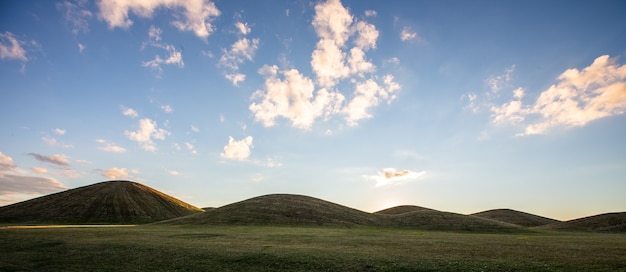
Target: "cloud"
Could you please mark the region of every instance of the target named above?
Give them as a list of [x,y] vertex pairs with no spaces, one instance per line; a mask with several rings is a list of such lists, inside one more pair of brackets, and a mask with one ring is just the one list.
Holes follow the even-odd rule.
[[493,93],[497,93],[502,89],[508,85],[512,78],[512,75],[515,69],[515,65],[512,65],[510,68],[506,69],[504,73],[500,75],[494,76],[489,77],[486,82],[487,84],[490,88]]
[[159,77],[163,70],[160,66],[164,64],[169,64],[177,66],[181,68],[184,67],[184,64],[181,51],[177,50],[175,46],[162,42],[161,34],[162,34],[161,29],[153,26],[150,26],[148,34],[150,40],[142,46],[142,50],[147,45],[148,45],[154,48],[161,49],[167,51],[168,57],[164,59],[159,55],[157,54],[153,60],[147,61],[142,63],[142,67],[148,67],[156,71]]
[[89,2],[85,0],[79,0],[74,3],[69,1],[65,1],[57,3],[57,9],[63,12],[63,16],[66,21],[71,25],[73,34],[77,34],[81,32],[85,33],[89,31],[89,27],[88,20],[94,15],[84,6]]
[[149,118],[144,118],[139,121],[139,127],[137,131],[125,131],[124,134],[131,140],[138,142],[144,150],[149,151],[156,151],[157,149],[153,139],[165,140],[163,139],[171,133],[168,131],[163,129],[157,128],[157,123]]
[[198,126],[192,125],[190,126],[192,131],[196,133],[197,133],[201,130],[197,127]]
[[86,46],[80,43],[78,43],[79,51],[81,53],[83,53],[84,49],[86,49]]
[[61,166],[68,166],[69,162],[66,155],[59,154],[55,154],[48,156],[43,155],[35,153],[28,153],[30,154],[27,154],[32,156],[36,159],[42,162],[45,162],[55,164]]
[[523,88],[519,88],[513,91],[513,97],[510,101],[498,106],[491,106],[492,122],[498,124],[525,124],[525,131],[517,136],[542,134],[552,127],[581,127],[592,121],[606,117],[623,114],[626,109],[626,65],[617,65],[615,58],[611,58],[606,54],[595,59],[592,64],[580,70],[574,68],[566,70],[557,78],[558,82],[542,92],[532,104],[528,105],[524,104],[522,100],[526,94]]
[[134,118],[138,117],[138,115],[137,111],[131,108],[127,108],[123,106],[121,106],[122,112],[123,115],[128,116]]
[[130,12],[141,18],[151,18],[154,12],[158,8],[164,8],[172,10],[176,19],[171,24],[181,31],[192,31],[197,36],[205,40],[215,30],[212,21],[221,14],[214,3],[206,0],[156,0],[152,1],[134,0],[103,0],[98,2],[99,12],[98,17],[106,22],[112,30],[117,27],[128,28],[134,23],[129,17]]
[[350,34],[350,26],[354,19],[347,9],[343,6],[339,0],[330,0],[326,2],[315,5],[315,15],[312,22],[318,36],[325,40],[333,41],[338,46],[343,46]]
[[229,136],[229,140],[228,144],[224,148],[224,152],[219,155],[223,158],[235,160],[245,160],[249,157],[251,153],[250,149],[252,146],[253,138],[252,136],[248,136],[241,140],[237,141],[233,139],[234,138]]
[[367,111],[372,107],[377,106],[382,101],[391,102],[395,97],[394,92],[400,89],[400,86],[394,82],[393,76],[387,75],[383,78],[384,84],[383,86],[379,85],[378,83],[371,79],[361,83],[357,84],[354,93],[354,97],[343,110],[347,115],[346,119],[348,126],[353,126],[357,125],[359,120],[363,119],[372,118],[372,115]]
[[31,167],[30,169],[34,172],[38,174],[44,174],[48,172],[48,169],[39,167]]
[[[0,152],[0,199],[12,196],[16,194],[24,194],[29,195],[46,194],[55,192],[66,189],[64,185],[56,180],[51,178],[35,176],[23,175],[24,171],[17,168],[12,158]],[[39,174],[44,173],[45,168],[39,168],[33,167],[32,170]]]
[[167,113],[172,113],[173,111],[172,107],[169,105],[165,105],[161,106],[161,109]]
[[106,178],[110,180],[125,180],[130,178],[127,168],[118,168],[114,167],[106,170],[101,171],[101,175]]
[[377,11],[373,10],[366,10],[364,13],[366,17],[373,17],[377,16]]
[[193,154],[197,154],[197,150],[196,152],[194,145],[192,143],[186,142],[185,141],[185,145],[189,151]]
[[27,52],[22,46],[25,42],[16,39],[12,32],[6,32],[4,33],[0,33],[0,59],[7,59],[20,60],[24,62],[28,61],[28,57],[26,56]]
[[368,179],[375,180],[376,182],[376,187],[379,187],[394,184],[399,184],[405,181],[410,180],[414,180],[422,178],[426,173],[426,171],[421,171],[417,172],[406,170],[399,171],[393,168],[386,168],[382,171],[377,173],[377,175],[369,175],[362,176]]
[[[266,77],[265,82],[265,91],[256,91],[253,97],[262,97],[261,103],[252,103],[249,108],[255,114],[255,120],[263,123],[265,127],[274,126],[276,117],[282,117],[291,121],[294,127],[308,129],[318,117],[338,112],[341,103],[344,99],[343,94],[336,92],[330,92],[325,89],[321,89],[314,94],[314,85],[312,80],[302,75],[295,69],[288,70],[279,72],[277,66],[269,66],[265,65],[258,71]],[[284,77],[284,80],[278,77],[281,75]]]
[[408,27],[404,27],[401,32],[400,34],[400,38],[402,41],[406,41],[413,40],[417,38],[418,38],[417,33],[413,31],[409,28]]
[[171,175],[175,176],[179,176],[180,174],[178,171],[174,170],[170,170],[167,172]]
[[98,148],[98,149],[109,152],[118,153],[122,153],[126,151],[126,149],[122,147],[118,146],[111,142],[109,142],[103,139],[98,139],[95,141],[103,145],[99,147]]
[[240,34],[246,35],[250,33],[251,31],[250,27],[248,27],[247,23],[239,22],[238,21],[235,25],[237,29],[242,33]]
[[[244,37],[239,39],[233,44],[229,50],[225,50],[219,60],[218,65],[227,69],[231,70],[225,74],[225,78],[231,81],[234,86],[238,86],[239,82],[243,82],[246,77],[244,74],[239,73],[239,66],[246,61],[252,61],[259,45],[260,39],[249,39]],[[250,34],[251,30],[246,23],[238,22],[235,25],[242,35]]]
[[59,135],[65,135],[66,131],[66,130],[58,128],[56,128],[52,131],[56,134]]

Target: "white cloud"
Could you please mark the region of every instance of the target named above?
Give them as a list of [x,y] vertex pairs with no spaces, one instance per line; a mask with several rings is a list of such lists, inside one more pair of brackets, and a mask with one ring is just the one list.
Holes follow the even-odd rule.
[[241,82],[245,81],[246,75],[239,73],[233,73],[231,74],[226,74],[225,77],[227,79],[232,82],[232,83],[234,86],[238,86],[240,82]]
[[109,152],[118,153],[122,153],[126,151],[126,149],[122,147],[118,146],[114,143],[101,139],[97,139],[96,142],[103,144],[102,146],[98,147],[98,149]]
[[490,88],[493,93],[497,93],[502,89],[508,85],[512,78],[512,75],[515,69],[515,65],[512,65],[510,68],[506,69],[504,73],[500,75],[494,76],[489,77],[486,82],[487,84]]
[[48,169],[47,168],[37,167],[31,167],[30,169],[34,172],[38,174],[44,174],[48,172]]
[[366,10],[365,13],[364,13],[366,17],[373,17],[377,16],[377,11],[373,10]]
[[357,125],[359,120],[373,117],[368,110],[372,107],[377,106],[380,102],[385,101],[389,102],[395,98],[393,93],[401,87],[398,84],[394,82],[393,76],[388,75],[383,78],[384,86],[380,86],[378,83],[371,79],[356,85],[353,98],[344,109],[344,111],[347,115],[346,120],[348,125],[353,126]]
[[401,32],[400,37],[401,40],[403,41],[407,41],[412,40],[418,38],[417,33],[413,31],[409,28],[408,27],[404,27]]
[[48,145],[51,146],[55,146],[57,144],[57,140],[55,138],[49,137],[44,136],[43,138],[42,136],[42,140]]
[[10,32],[6,32],[4,33],[0,33],[0,59],[11,59],[20,60],[24,62],[29,61],[26,55],[27,53],[25,49],[21,46],[25,43],[24,42],[16,39],[14,35]]
[[615,58],[611,58],[606,54],[595,59],[593,63],[581,70],[574,68],[566,70],[557,78],[558,82],[542,92],[532,105],[524,105],[522,99],[525,95],[524,89],[519,88],[514,91],[512,100],[501,105],[491,107],[493,122],[513,124],[526,122],[529,115],[533,121],[527,122],[523,133],[518,134],[519,136],[545,133],[549,129],[556,126],[569,127],[581,127],[596,119],[623,114],[626,109],[626,65],[618,66]]
[[157,123],[149,118],[144,118],[139,121],[139,127],[137,131],[125,131],[125,135],[131,140],[138,142],[144,150],[149,151],[156,151],[157,149],[153,139],[165,140],[163,139],[171,133],[168,131],[163,129],[157,128]]
[[86,46],[80,43],[78,43],[79,51],[80,53],[84,53],[83,52],[86,48]]
[[[238,72],[239,66],[246,61],[252,61],[259,45],[259,39],[249,39],[244,37],[235,42],[227,52],[225,49],[219,61],[219,66],[223,67],[231,71],[225,75],[225,78],[231,81],[233,85],[237,86],[241,82],[245,80],[246,76]],[[250,33],[250,28],[245,24],[238,22],[237,26],[244,35]]]
[[319,37],[320,37],[324,40],[329,40],[334,42],[338,46],[343,46],[350,34],[350,26],[354,19],[347,9],[343,6],[339,0],[330,0],[326,2],[315,5],[315,15],[312,23]]
[[178,171],[174,170],[170,170],[167,172],[171,175],[175,176],[179,176],[180,174]]
[[246,35],[250,33],[251,31],[250,27],[248,27],[247,23],[239,22],[238,21],[235,25],[237,29],[242,33],[240,34]]
[[185,145],[192,154],[197,154],[197,150],[196,152],[194,145],[192,143],[186,142],[185,141]]
[[[85,33],[89,31],[89,27],[88,20],[94,15],[84,6],[89,2],[85,0],[79,0],[74,3],[69,1],[65,1],[57,3],[57,8],[63,12],[63,16],[66,21],[72,26],[72,31],[75,35],[81,32]],[[82,52],[82,48],[80,51]]]
[[66,130],[58,128],[56,128],[52,131],[56,134],[59,135],[65,135],[66,131]]
[[191,130],[196,133],[198,133],[200,131],[198,127],[194,125],[191,125]]
[[358,34],[354,44],[359,48],[366,50],[373,48],[376,48],[376,42],[379,36],[379,32],[374,25],[367,23],[363,21],[359,21],[355,26],[355,28]]
[[114,167],[106,170],[101,171],[101,175],[106,178],[110,180],[126,180],[130,177],[127,169],[125,168],[118,168]]
[[123,106],[121,106],[122,110],[122,114],[126,116],[128,116],[134,118],[138,117],[138,115],[137,111],[131,108],[127,108]]
[[0,152],[0,172],[3,172],[12,170],[17,167],[16,166],[12,158]]
[[253,138],[252,136],[248,136],[241,140],[237,141],[233,139],[234,138],[229,136],[229,140],[228,144],[224,148],[224,152],[219,155],[223,158],[235,160],[245,160],[249,157],[251,153],[250,149],[252,146]]
[[156,71],[158,76],[161,74],[163,70],[161,67],[162,64],[169,64],[174,65],[180,67],[184,67],[184,63],[182,59],[182,55],[181,51],[177,50],[175,46],[162,42],[161,34],[162,34],[161,29],[150,25],[148,35],[150,39],[143,47],[149,45],[155,48],[160,49],[167,51],[169,56],[165,59],[161,58],[161,56],[157,54],[153,60],[144,62],[142,64],[143,67],[148,67]]
[[99,12],[98,17],[108,23],[109,27],[113,29],[117,27],[126,28],[130,27],[133,23],[129,17],[129,13],[133,13],[139,17],[146,18],[151,18],[154,12],[158,8],[164,8],[172,10],[176,19],[171,24],[182,31],[193,31],[195,35],[205,40],[214,30],[212,23],[215,17],[219,16],[220,12],[217,8],[214,3],[207,0],[155,0],[151,1],[137,0],[103,0],[98,2]]
[[36,159],[42,162],[45,162],[55,164],[61,166],[67,166],[69,165],[69,161],[66,155],[60,154],[55,154],[48,156],[43,155],[36,153],[28,153],[30,154],[27,154],[32,156]]
[[317,44],[316,48],[313,52],[311,58],[311,65],[313,70],[317,77],[318,84],[324,87],[331,87],[335,85],[339,79],[346,78],[350,73],[350,68],[345,63],[346,54],[343,52],[335,42],[329,39],[322,39]]
[[[265,65],[258,71],[266,77],[265,84],[265,91],[260,90],[253,94],[253,98],[258,97],[264,98],[260,103],[252,103],[249,108],[255,114],[255,120],[261,122],[267,127],[274,126],[276,117],[282,117],[291,121],[293,126],[300,128],[307,129],[312,125],[315,119],[323,115],[329,115],[338,112],[341,103],[344,99],[343,95],[337,92],[330,92],[325,89],[321,89],[314,94],[314,85],[312,80],[302,75],[295,69],[288,70],[279,72],[277,66],[269,66]],[[279,74],[284,75],[284,80],[279,79]]]
[[424,177],[427,171],[421,171],[417,172],[406,170],[399,171],[393,168],[386,168],[382,171],[377,173],[377,175],[368,175],[362,176],[368,179],[376,180],[376,187],[379,187],[394,184],[398,184],[410,180],[414,180],[419,179]]
[[163,105],[162,107],[161,105],[161,109],[165,112],[167,113],[171,113],[173,112],[173,108],[169,105]]

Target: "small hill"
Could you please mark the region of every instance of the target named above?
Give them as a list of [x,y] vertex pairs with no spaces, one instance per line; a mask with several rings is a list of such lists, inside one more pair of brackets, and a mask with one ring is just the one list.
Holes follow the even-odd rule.
[[402,206],[397,206],[374,212],[374,214],[381,214],[392,215],[405,213],[409,212],[420,211],[429,211],[427,210],[433,211],[433,209],[426,208],[418,206],[410,205],[400,205]]
[[470,215],[479,217],[486,218],[499,221],[526,227],[532,227],[561,222],[557,220],[536,215],[519,211],[508,209],[495,209],[476,213]]
[[617,213],[608,213],[586,217],[577,219],[540,226],[539,228],[544,229],[566,230],[585,231],[598,231],[621,232],[626,232],[626,212],[619,212]]
[[287,194],[272,194],[253,198],[231,204],[202,213],[166,221],[165,224],[224,224],[247,225],[340,225],[344,226],[355,225],[376,225],[376,219],[371,214],[344,206],[308,196]]
[[189,215],[195,213],[202,212],[202,210],[189,204],[147,186],[132,181],[108,181],[64,191],[6,206],[0,207],[0,222],[7,223],[45,223],[68,224],[130,224],[154,222]]
[[435,210],[426,209],[396,214],[382,214],[378,215],[385,221],[384,225],[391,227],[412,227],[430,230],[455,231],[471,231],[490,232],[513,231],[517,231],[521,229],[519,226],[507,223],[479,217],[448,212],[444,212]]

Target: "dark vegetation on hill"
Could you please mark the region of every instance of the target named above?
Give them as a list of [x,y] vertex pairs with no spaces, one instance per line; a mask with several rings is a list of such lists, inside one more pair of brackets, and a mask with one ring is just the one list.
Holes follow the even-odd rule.
[[538,228],[543,229],[565,230],[586,231],[597,231],[620,232],[626,232],[626,212],[621,212],[617,213],[608,213],[586,217],[567,221],[554,223],[538,227]]
[[433,211],[435,210],[423,207],[411,205],[400,205],[402,206],[397,206],[389,208],[375,212],[375,214],[385,214],[389,215],[400,214],[409,212],[420,211],[425,211],[430,210],[428,211]]
[[514,210],[508,209],[496,209],[475,213],[470,215],[479,217],[486,218],[499,221],[526,227],[533,227],[555,223],[560,222],[560,221],[536,215]]
[[189,215],[195,213],[202,212],[202,210],[189,204],[147,186],[138,183],[127,181],[108,181],[68,190],[61,192],[6,206],[0,207],[0,222],[7,223],[46,223],[69,224],[133,224],[154,222]]

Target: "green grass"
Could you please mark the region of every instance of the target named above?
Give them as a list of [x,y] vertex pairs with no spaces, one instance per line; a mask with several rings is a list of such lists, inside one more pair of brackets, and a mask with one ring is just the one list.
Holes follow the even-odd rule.
[[326,227],[216,226],[140,226],[123,228],[0,229],[0,271],[626,271],[626,235],[611,233],[586,233],[545,231],[493,234],[425,231],[414,229],[393,229],[362,227],[350,228]]

